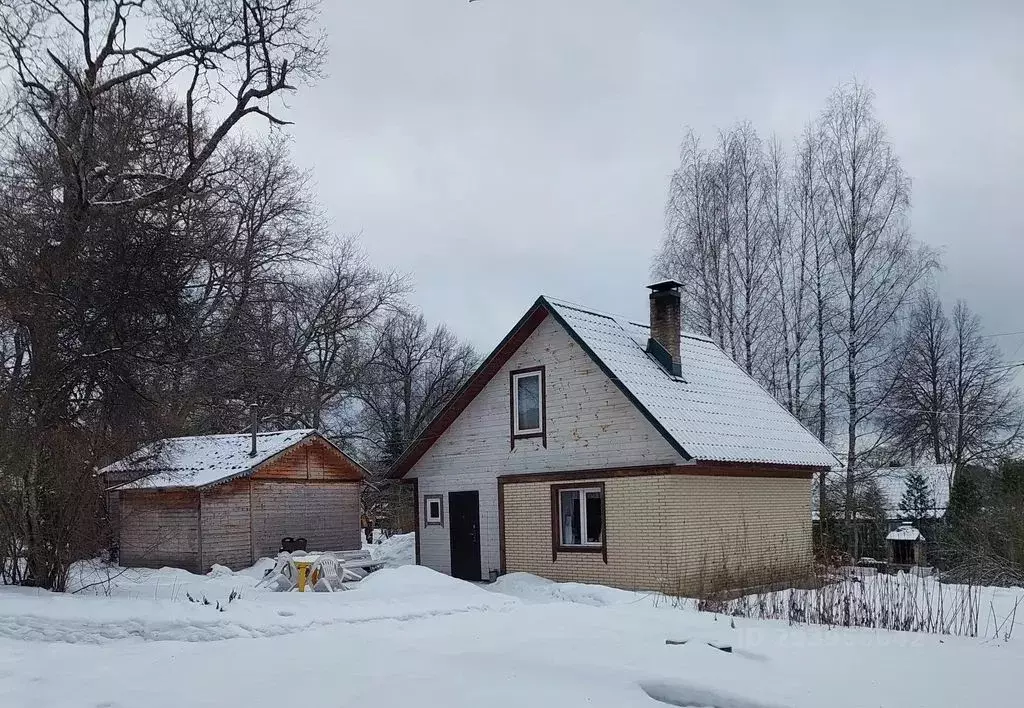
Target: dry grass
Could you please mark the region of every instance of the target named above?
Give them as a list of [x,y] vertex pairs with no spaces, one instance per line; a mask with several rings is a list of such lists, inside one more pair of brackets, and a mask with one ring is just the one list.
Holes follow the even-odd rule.
[[[978,637],[983,609],[982,586],[970,584],[945,584],[932,577],[923,577],[913,574],[856,574],[833,569],[823,571],[818,577],[817,587],[805,589],[764,590],[729,596],[719,593],[696,599],[696,609],[739,617],[784,620],[792,624],[816,624],[832,627],[856,627],[974,637]],[[998,610],[991,601],[986,609],[985,635],[1008,640],[1012,635],[1018,607],[1024,599],[1022,595],[1007,609]]]

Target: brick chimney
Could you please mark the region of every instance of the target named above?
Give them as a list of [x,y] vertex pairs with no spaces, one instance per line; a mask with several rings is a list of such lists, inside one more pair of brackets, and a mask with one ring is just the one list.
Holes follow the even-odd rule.
[[646,350],[673,376],[681,376],[680,353],[681,313],[681,283],[670,279],[649,285],[650,292],[650,336]]

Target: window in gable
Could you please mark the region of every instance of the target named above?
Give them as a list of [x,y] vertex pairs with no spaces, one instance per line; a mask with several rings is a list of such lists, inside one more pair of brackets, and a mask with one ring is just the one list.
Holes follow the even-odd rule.
[[517,439],[536,437],[544,437],[546,447],[545,413],[545,373],[544,366],[510,372],[510,402],[511,428],[513,443]]

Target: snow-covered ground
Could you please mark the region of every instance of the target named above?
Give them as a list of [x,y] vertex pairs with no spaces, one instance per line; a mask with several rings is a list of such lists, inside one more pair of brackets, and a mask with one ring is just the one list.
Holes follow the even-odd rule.
[[[346,593],[268,593],[253,588],[262,568],[197,576],[176,570],[128,571],[73,595],[55,595],[24,589],[0,588],[0,706],[18,708],[57,706],[176,708],[183,706],[408,706],[575,706],[602,707],[713,706],[717,708],[913,706],[1020,706],[1020,666],[1024,665],[1024,615],[1010,641],[866,630],[837,630],[765,620],[734,619],[695,611],[656,597],[589,585],[551,582],[523,574],[508,575],[488,587],[464,583],[413,565],[380,569]],[[394,537],[373,552],[384,564],[397,565],[409,556],[412,538]],[[80,588],[106,576],[97,565],[80,568],[76,580]],[[992,602],[1013,604],[1013,591],[1000,591]],[[219,611],[233,591],[242,595]],[[731,646],[729,654],[709,645]]]

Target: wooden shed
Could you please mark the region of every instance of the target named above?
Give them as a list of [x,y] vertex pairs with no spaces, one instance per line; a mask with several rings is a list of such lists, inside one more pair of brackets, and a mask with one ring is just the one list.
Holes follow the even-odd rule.
[[236,570],[253,564],[258,558],[277,554],[283,537],[305,537],[311,550],[352,550],[360,547],[360,491],[364,469],[315,430],[291,430],[265,433],[174,438],[159,441],[102,470],[111,486],[111,514],[119,544],[120,564],[127,566],[156,567],[170,566],[204,574],[216,563]]

